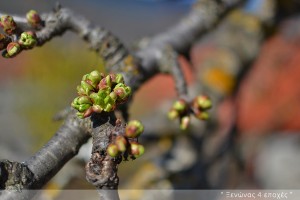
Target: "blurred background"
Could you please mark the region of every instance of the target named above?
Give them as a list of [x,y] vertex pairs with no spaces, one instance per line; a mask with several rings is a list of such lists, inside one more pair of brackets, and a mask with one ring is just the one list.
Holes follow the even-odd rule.
[[[145,156],[134,161],[123,162],[120,166],[120,189],[300,189],[300,89],[299,85],[300,75],[300,33],[299,2],[291,0],[278,0],[276,12],[268,23],[262,22],[255,26],[249,18],[228,17],[215,30],[199,39],[193,46],[188,58],[180,56],[179,60],[184,70],[191,91],[198,87],[212,97],[214,104],[211,121],[207,123],[194,121],[190,131],[183,133],[178,130],[178,124],[168,121],[164,112],[177,97],[171,76],[159,75],[145,84],[135,96],[130,109],[131,117],[142,119],[149,131],[141,139],[147,150]],[[51,138],[62,122],[53,121],[53,116],[70,104],[76,93],[75,89],[83,75],[95,69],[103,70],[102,60],[93,52],[89,51],[87,45],[71,32],[47,42],[43,47],[23,52],[14,59],[0,58],[0,159],[23,161],[39,149]],[[188,13],[194,1],[190,0],[98,0],[74,1],[60,0],[61,5],[70,8],[89,19],[94,23],[111,31],[129,47],[144,37],[150,37],[167,29]],[[89,158],[90,145],[84,145],[79,155],[70,161],[46,187],[48,191],[46,196],[50,199],[63,199],[63,195],[55,189],[93,189],[85,180],[84,166]],[[57,1],[30,0],[22,1],[12,0],[0,3],[0,10],[9,13],[23,15],[30,9],[36,9],[39,13],[51,11]],[[232,61],[234,56],[233,43],[244,52],[254,52],[253,56],[243,62]],[[258,1],[250,0],[242,12],[251,13]],[[243,38],[258,42],[254,50],[244,46]],[[140,199],[140,193],[132,193],[128,198],[125,193],[123,199]],[[233,28],[239,37],[224,38]],[[239,66],[234,68],[226,66],[231,64]]]

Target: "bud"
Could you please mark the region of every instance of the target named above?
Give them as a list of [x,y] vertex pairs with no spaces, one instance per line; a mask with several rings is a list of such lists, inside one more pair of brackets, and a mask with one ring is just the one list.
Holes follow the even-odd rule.
[[110,112],[114,110],[115,109],[115,105],[110,104],[106,104],[104,108],[105,113],[106,112]]
[[27,32],[23,32],[21,35],[19,41],[18,39],[18,43],[23,47],[21,48],[29,49],[33,48],[36,44],[37,42],[36,38],[35,33],[29,31]]
[[182,130],[186,130],[188,127],[190,123],[190,117],[189,116],[185,116],[181,118],[180,123],[180,129]]
[[137,158],[143,155],[145,151],[144,146],[139,144],[140,143],[135,142],[131,142],[130,145],[130,151],[131,149],[130,153],[136,158]]
[[137,120],[133,120],[129,122],[126,127],[125,132],[125,136],[129,138],[135,138],[139,136],[144,130],[144,128],[141,122]]
[[84,112],[91,107],[92,103],[89,97],[85,96],[79,96],[81,97],[76,97],[71,104],[72,107],[76,109],[80,112]]
[[20,54],[21,48],[21,47],[18,43],[14,42],[12,42],[8,44],[6,49],[9,56],[12,57],[16,56],[19,52]]
[[116,73],[114,82],[118,84],[119,83],[124,83],[124,80],[122,74],[117,74]]
[[115,102],[116,101],[118,96],[117,95],[115,92],[111,92],[109,95],[111,99]]
[[197,96],[194,101],[194,102],[200,109],[205,110],[210,109],[212,107],[212,103],[209,97],[204,95],[199,95],[201,96]]
[[0,51],[6,49],[7,45],[11,42],[11,39],[3,34],[0,33]]
[[92,71],[91,73],[84,75],[82,80],[87,82],[87,83],[91,85],[95,88],[96,88],[100,81],[103,77],[102,78],[101,73],[95,70],[96,71]]
[[127,99],[131,94],[131,88],[122,83],[117,84],[114,88],[114,91],[120,100],[123,101]]
[[85,81],[81,81],[81,85],[82,89],[83,90],[85,95],[89,95],[93,90],[94,92],[94,90],[93,86],[88,83]]
[[168,112],[168,117],[171,121],[172,120],[176,119],[179,115],[180,114],[176,111],[178,110],[172,109]]
[[35,28],[39,27],[41,25],[42,21],[38,13],[34,10],[30,10],[26,15],[27,21]]
[[209,115],[208,112],[203,111],[199,111],[201,112],[195,113],[195,117],[202,120],[208,120],[209,119]]
[[94,104],[95,105],[99,105],[100,107],[101,101],[101,100],[98,94],[99,93],[91,93],[90,96],[89,96]]
[[125,138],[126,137],[121,136],[117,136],[116,141],[115,139],[115,144],[116,144],[118,149],[120,152],[124,152],[126,151],[127,141]]
[[180,113],[184,112],[187,108],[187,104],[185,100],[181,99],[177,101],[173,104],[173,108],[179,112]]
[[104,110],[103,109],[101,106],[97,105],[93,105],[92,108],[93,112],[100,113]]
[[78,103],[81,104],[88,104],[92,105],[91,99],[87,96],[80,96],[78,99]]
[[2,27],[5,33],[9,34],[7,35],[12,35],[16,29],[17,27],[16,23],[15,22],[11,16],[5,15],[1,17],[0,20],[0,27]]
[[84,118],[89,117],[93,112],[93,111],[92,107],[89,107],[85,112],[84,110],[83,117]]
[[110,155],[112,157],[116,157],[119,153],[118,148],[116,144],[110,144],[109,146],[108,144],[107,151],[108,155]]
[[101,90],[102,89],[111,88],[112,84],[111,78],[108,74],[105,78],[102,78],[102,79],[98,85],[99,89]]

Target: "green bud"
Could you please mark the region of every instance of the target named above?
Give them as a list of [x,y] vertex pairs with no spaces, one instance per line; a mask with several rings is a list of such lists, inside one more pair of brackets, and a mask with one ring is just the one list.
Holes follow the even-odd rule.
[[176,111],[178,110],[172,109],[168,112],[168,117],[171,121],[172,120],[176,119],[179,115],[180,114]]
[[209,119],[209,115],[208,112],[203,111],[199,111],[201,112],[195,113],[195,117],[202,120],[208,120]]
[[187,104],[185,100],[181,99],[179,101],[178,99],[175,103],[174,101],[173,108],[174,109],[176,110],[180,113],[184,112],[187,108]]
[[212,107],[212,103],[209,97],[204,95],[199,95],[201,96],[197,96],[194,101],[199,108],[203,110],[206,110],[211,108]]
[[111,99],[115,102],[116,101],[118,96],[117,95],[115,92],[111,92],[109,95]]
[[109,112],[113,111],[115,106],[114,106],[111,104],[107,104],[104,109],[105,112]]
[[6,49],[9,56],[12,57],[16,56],[19,52],[20,54],[21,48],[21,47],[18,43],[14,42],[12,42],[8,44]]
[[115,144],[116,144],[118,149],[120,152],[124,152],[126,151],[127,141],[125,138],[126,137],[121,136],[117,136],[116,141],[115,139]]
[[77,100],[78,104],[87,104],[92,105],[92,101],[91,100],[88,96],[80,96]]
[[140,121],[136,120],[133,120],[129,122],[126,127],[125,132],[125,136],[129,138],[135,138],[139,136],[144,130],[144,127]]
[[21,48],[29,49],[33,48],[36,44],[37,42],[36,38],[35,33],[29,31],[27,32],[23,32],[21,35],[19,41],[18,39],[18,43],[23,47]]
[[114,88],[114,91],[120,100],[124,101],[125,100],[131,95],[131,88],[122,83],[117,84]]
[[131,142],[130,144],[130,148],[131,152],[130,153],[136,158],[137,158],[143,155],[145,151],[144,146],[139,144],[136,142]]
[[12,35],[16,29],[17,27],[17,26],[14,20],[11,16],[5,15],[3,16],[1,16],[0,21],[0,27],[2,27],[5,33],[9,34],[7,35]]
[[97,93],[91,93],[90,96],[89,96],[94,104],[95,105],[100,105],[101,104],[101,100],[99,94]]
[[89,104],[82,104],[78,106],[78,111],[80,112],[84,112],[92,106]]
[[88,83],[85,81],[81,81],[81,86],[83,90],[85,95],[89,95],[93,90],[94,92],[94,90],[93,86]]
[[27,21],[35,28],[39,27],[41,25],[42,21],[38,13],[34,10],[30,10],[26,15]]
[[78,117],[82,119],[84,118],[84,113],[78,112],[76,113],[77,117]]
[[98,85],[99,89],[101,90],[102,89],[111,88],[112,84],[111,78],[108,74],[106,77],[102,78],[102,79]]
[[90,73],[83,76],[82,81],[84,81],[93,86],[94,89],[96,89],[98,84],[99,84],[100,80],[103,78],[101,73],[95,70]]
[[92,106],[93,112],[100,113],[104,110],[103,109],[101,106],[97,105],[94,105]]
[[118,148],[116,144],[110,144],[109,146],[108,144],[107,151],[108,155],[112,156],[110,157],[114,157],[118,156],[119,152]]
[[0,33],[0,51],[6,49],[7,45],[11,42],[11,39],[3,34]]
[[118,84],[119,83],[124,83],[124,80],[122,74],[117,74],[116,73],[114,82]]
[[190,123],[190,117],[189,116],[185,116],[181,118],[180,123],[180,129],[182,130],[186,130],[188,127]]

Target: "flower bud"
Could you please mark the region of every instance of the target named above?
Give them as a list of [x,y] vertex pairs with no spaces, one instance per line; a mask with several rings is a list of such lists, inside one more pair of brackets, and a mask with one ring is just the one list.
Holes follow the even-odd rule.
[[93,112],[93,111],[92,107],[89,107],[88,109],[84,111],[83,116],[85,118],[90,116]]
[[89,95],[93,90],[94,92],[94,90],[93,86],[88,83],[85,81],[81,81],[81,85],[82,89],[83,90],[85,95]]
[[1,17],[0,20],[0,27],[2,27],[5,33],[9,34],[7,35],[12,35],[16,29],[17,27],[16,23],[15,22],[11,16],[5,15]]
[[104,108],[105,113],[106,112],[110,112],[114,110],[115,106],[111,104],[106,104]]
[[18,39],[18,43],[22,46],[21,47],[25,49],[29,49],[33,48],[36,44],[37,42],[36,38],[35,33],[29,31],[27,32],[23,32],[21,35],[19,41]]
[[212,103],[209,97],[204,95],[199,95],[201,96],[197,96],[194,101],[195,103],[200,109],[205,110],[210,109],[212,107]]
[[181,99],[179,101],[178,99],[175,103],[174,101],[173,108],[174,109],[176,110],[180,113],[184,112],[187,108],[187,104],[185,100]]
[[202,120],[208,120],[209,119],[209,115],[208,112],[203,111],[199,111],[201,112],[195,113],[195,117]]
[[41,25],[42,21],[38,13],[34,10],[30,10],[26,15],[27,21],[35,28],[39,27]]
[[127,99],[131,94],[131,88],[122,83],[117,84],[114,88],[114,91],[120,100],[123,101]]
[[176,119],[179,115],[180,114],[176,111],[178,110],[172,109],[168,112],[168,117],[171,121],[172,120]]
[[0,51],[6,49],[7,45],[11,42],[11,39],[3,34],[0,33]]
[[125,132],[125,136],[129,138],[135,138],[139,136],[144,130],[144,128],[141,122],[137,120],[133,120],[129,122],[126,127]]
[[109,146],[108,144],[107,151],[108,155],[110,155],[112,157],[116,157],[119,153],[118,148],[116,144],[110,144]]
[[97,105],[93,105],[92,108],[93,112],[100,113],[104,110],[103,109],[101,106]]
[[90,73],[83,76],[82,80],[87,82],[87,83],[91,85],[95,88],[96,88],[102,78],[103,78],[101,73],[96,70],[95,70]]
[[6,49],[9,56],[12,57],[16,56],[19,52],[20,54],[21,48],[21,47],[18,43],[14,42],[12,42],[8,44]]
[[111,92],[109,95],[111,99],[115,102],[116,101],[118,96],[117,95],[115,92]]
[[116,144],[118,149],[120,152],[124,152],[126,151],[127,141],[125,138],[126,137],[121,136],[117,136],[116,141],[115,139],[115,144]]
[[112,81],[110,76],[108,74],[106,77],[102,78],[102,79],[98,85],[99,89],[101,90],[102,89],[111,88],[112,84]]
[[143,155],[145,151],[144,146],[139,144],[136,142],[131,142],[130,145],[130,151],[131,149],[130,153],[136,158],[137,158]]
[[124,80],[122,74],[117,74],[116,73],[114,82],[118,84],[119,83],[124,83]]
[[181,118],[180,123],[180,129],[182,130],[186,130],[188,127],[190,123],[190,117],[189,116],[185,116]]

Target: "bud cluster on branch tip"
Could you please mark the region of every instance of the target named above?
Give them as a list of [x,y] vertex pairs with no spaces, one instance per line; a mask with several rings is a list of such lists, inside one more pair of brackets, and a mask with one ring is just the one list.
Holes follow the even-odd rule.
[[[128,123],[125,130],[125,133],[120,133],[115,137],[110,145],[108,145],[107,150],[108,155],[112,157],[116,157],[122,154],[125,155],[130,155],[132,159],[138,158],[139,157],[144,154],[145,150],[143,145],[139,144],[137,141],[137,139],[143,131],[144,129],[142,123],[136,120],[133,120]],[[128,129],[130,133],[128,136]]]
[[38,13],[34,10],[30,10],[26,15],[26,18],[29,24],[34,28],[38,28],[40,25],[41,27],[42,21]]
[[27,32],[23,32],[20,37],[18,41],[18,42],[24,50],[25,49],[31,49],[36,45],[37,41],[36,36],[34,32],[29,31]]
[[17,26],[14,20],[11,16],[7,15],[4,15],[0,17],[0,27],[3,28],[4,32],[9,35],[12,35],[15,31],[17,27]]
[[204,95],[199,95],[191,102],[189,102],[189,103],[182,99],[179,100],[174,103],[168,114],[169,119],[173,120],[177,118],[179,118],[180,122],[180,127],[183,131],[187,129],[189,125],[191,120],[190,116],[191,114],[195,115],[196,118],[203,120],[207,120],[209,119],[209,115],[207,111],[209,109],[212,107],[212,103],[209,97]]
[[[92,71],[92,72],[83,76],[81,83],[77,88],[77,90],[79,97],[75,98],[72,103],[72,107],[73,107],[79,111],[77,114],[79,118],[84,118],[90,116],[94,112],[99,113],[103,111],[108,112],[112,111],[120,104],[125,102],[131,94],[131,88],[124,84],[124,80],[122,74],[110,74],[106,76],[98,71]],[[85,101],[80,101],[82,97]]]

